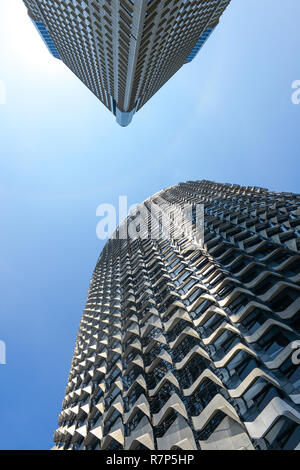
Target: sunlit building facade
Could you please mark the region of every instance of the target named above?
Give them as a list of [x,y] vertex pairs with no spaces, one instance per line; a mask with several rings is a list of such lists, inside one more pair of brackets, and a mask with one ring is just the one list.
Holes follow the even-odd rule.
[[[135,213],[131,214],[107,242],[96,264],[79,330],[58,427],[54,434],[55,449],[104,450],[142,450],[299,449],[300,433],[300,295],[300,194],[270,192],[266,189],[205,181],[186,182],[164,190],[145,201]],[[201,243],[196,234],[193,212],[191,226],[181,231],[182,219],[178,210],[186,204],[203,207],[204,236]],[[161,236],[161,213],[171,220],[169,236]],[[119,236],[132,222],[136,228],[136,237]],[[141,225],[141,216],[145,227],[152,226],[147,237]]]
[[127,126],[136,112],[186,63],[193,59],[218,23],[217,22],[231,0],[56,0],[24,0],[32,20],[39,30],[50,52],[57,58],[61,59],[116,117],[120,126]]

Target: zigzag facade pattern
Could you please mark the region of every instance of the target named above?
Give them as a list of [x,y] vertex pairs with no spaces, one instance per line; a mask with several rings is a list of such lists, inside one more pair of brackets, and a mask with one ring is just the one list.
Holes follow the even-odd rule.
[[[150,203],[167,212],[169,208],[187,203],[204,205],[205,242],[202,248],[195,249],[189,233],[178,237],[180,227],[175,221],[171,239],[158,238],[110,239],[106,244],[98,260],[91,282],[86,306],[82,317],[58,428],[54,433],[55,449],[115,449],[166,449],[300,449],[300,369],[293,359],[294,347],[300,339],[300,254],[300,195],[270,192],[261,188],[222,184],[206,181],[183,183],[163,191],[143,203],[143,207],[150,210]],[[159,218],[150,221],[155,234],[159,233]],[[127,225],[136,215],[127,217]]]

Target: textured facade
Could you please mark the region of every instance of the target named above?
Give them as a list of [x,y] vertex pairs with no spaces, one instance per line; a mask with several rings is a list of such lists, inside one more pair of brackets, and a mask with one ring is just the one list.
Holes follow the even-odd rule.
[[42,24],[56,49],[55,56],[61,59],[116,117],[119,124],[125,127],[131,121],[133,114],[137,111],[186,63],[192,60],[218,23],[219,18],[231,0],[75,0],[24,0],[34,24]]
[[[98,260],[92,279],[78,335],[58,428],[54,433],[55,449],[162,449],[299,449],[300,433],[300,375],[299,371],[300,293],[300,195],[272,192],[258,188],[199,181],[183,183],[163,191],[143,203],[146,224],[151,223],[152,237],[147,239],[141,231],[135,239],[118,239],[121,227],[106,244]],[[193,231],[181,232],[172,208],[188,203],[204,205],[205,239],[201,249],[195,244]],[[159,237],[159,209],[172,218],[171,238]],[[157,207],[157,216],[149,216],[150,205]],[[125,225],[132,223],[138,214],[127,217]]]

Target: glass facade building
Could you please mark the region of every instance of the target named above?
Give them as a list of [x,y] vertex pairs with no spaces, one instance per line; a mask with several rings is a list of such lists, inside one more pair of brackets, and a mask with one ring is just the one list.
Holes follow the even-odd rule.
[[230,0],[143,0],[136,1],[124,0],[24,0],[30,15],[41,31],[44,40],[54,55],[59,57],[116,117],[118,123],[122,126],[127,126],[131,121],[133,116],[186,62],[190,62],[203,45],[210,31],[215,28]]
[[33,20],[32,21],[38,31],[49,51],[55,58],[60,59],[60,57],[55,45],[54,44],[50,35],[46,28],[41,21],[37,21]]
[[207,40],[211,34],[213,30],[213,28],[209,28],[203,33],[202,33],[200,37],[189,56],[188,57],[186,62],[188,63],[192,61],[196,56]]
[[[130,215],[107,242],[96,264],[78,334],[58,427],[54,434],[55,449],[105,450],[154,449],[160,450],[191,449],[205,450],[230,449],[300,449],[300,382],[299,359],[300,335],[300,194],[270,192],[266,189],[196,180],[168,188],[153,196],[140,205],[137,212]],[[203,227],[204,235],[203,244],[198,243],[194,214],[191,227],[184,226],[180,211],[187,203],[194,209],[201,205],[204,213]],[[169,236],[163,236],[161,230],[162,215],[170,224]],[[136,230],[134,238],[121,236],[133,223]]]

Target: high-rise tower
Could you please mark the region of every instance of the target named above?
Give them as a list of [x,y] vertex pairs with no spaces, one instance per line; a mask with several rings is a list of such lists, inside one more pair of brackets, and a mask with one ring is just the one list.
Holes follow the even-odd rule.
[[133,115],[186,63],[191,61],[195,56],[218,23],[220,17],[231,0],[24,0],[32,19],[53,55],[61,59],[116,117],[119,124],[124,127],[129,124]]
[[[144,202],[135,213],[131,214],[107,242],[98,260],[91,282],[89,292],[78,335],[58,428],[54,436],[57,449],[299,449],[300,433],[300,286],[300,194],[270,192],[266,189],[202,181],[182,183],[162,191]],[[200,204],[204,210],[204,242],[201,247],[196,228],[195,210]],[[191,225],[183,227],[181,211],[187,203],[191,208]],[[171,220],[169,235],[162,236],[161,222],[163,218]],[[122,237],[133,223],[136,237]],[[151,229],[148,237],[144,227]]]

